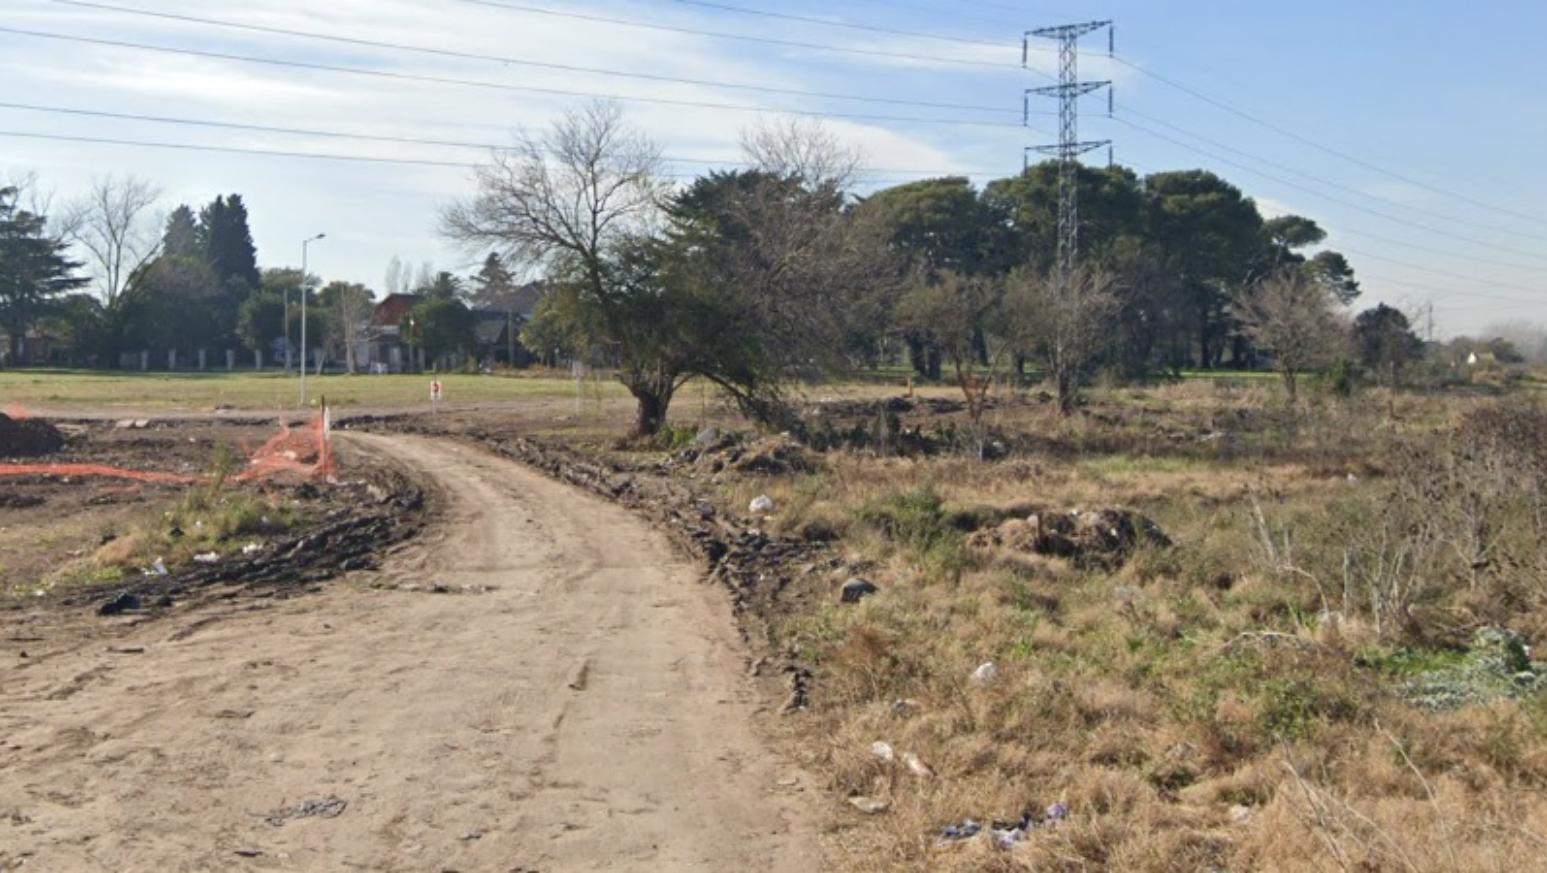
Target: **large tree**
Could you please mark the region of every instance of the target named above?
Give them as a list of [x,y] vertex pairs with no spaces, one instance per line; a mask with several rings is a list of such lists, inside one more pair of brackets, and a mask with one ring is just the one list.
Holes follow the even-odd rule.
[[1197,353],[1197,364],[1211,369],[1221,363],[1232,329],[1228,303],[1234,291],[1250,283],[1263,256],[1264,224],[1254,202],[1237,188],[1212,173],[1201,170],[1155,173],[1144,180],[1149,204],[1148,235],[1168,253],[1188,300]]
[[324,287],[317,295],[318,308],[328,313],[327,324],[329,332],[326,338],[329,345],[337,350],[341,349],[348,374],[356,374],[358,365],[357,355],[363,340],[364,330],[371,317],[374,292],[362,284],[335,281]]
[[875,224],[858,219],[845,208],[845,194],[831,181],[813,184],[805,175],[760,169],[703,176],[670,201],[664,278],[697,315],[716,312],[715,323],[697,337],[699,374],[721,386],[750,417],[775,428],[797,427],[788,400],[789,390],[799,381],[844,369],[872,320],[877,269],[883,250]]
[[0,323],[9,337],[9,358],[19,363],[24,355],[26,334],[40,318],[49,313],[52,304],[62,295],[88,284],[88,280],[76,274],[82,265],[68,257],[68,243],[48,233],[48,219],[18,206],[19,190],[14,187],[0,188]]
[[1010,273],[1004,319],[1006,329],[1016,337],[1020,348],[1039,356],[1054,383],[1060,412],[1066,416],[1075,410],[1081,386],[1092,368],[1115,345],[1110,323],[1120,304],[1114,289],[1116,283],[1111,274],[1097,268],[1079,267],[1064,282],[1054,274],[1039,274],[1030,268],[1020,268]]
[[68,239],[84,251],[104,305],[111,311],[132,280],[162,249],[153,212],[161,192],[147,181],[131,176],[120,178],[109,176],[94,181],[88,194],[70,204],[62,221]]
[[617,104],[597,103],[562,116],[545,135],[522,134],[515,147],[495,152],[492,162],[477,170],[478,195],[443,212],[442,231],[453,240],[484,251],[494,248],[512,260],[561,279],[569,305],[554,310],[568,312],[567,320],[576,330],[584,326],[637,402],[636,432],[656,434],[685,375],[657,353],[662,337],[649,333],[670,323],[635,321],[641,310],[656,306],[655,288],[633,281],[631,271],[620,268],[626,252],[658,216],[665,189],[660,177],[660,156],[656,145],[626,124]]

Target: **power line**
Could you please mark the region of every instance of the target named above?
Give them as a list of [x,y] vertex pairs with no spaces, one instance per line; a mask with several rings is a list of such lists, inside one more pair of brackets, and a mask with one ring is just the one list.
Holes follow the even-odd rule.
[[467,60],[487,61],[504,65],[516,65],[567,72],[577,72],[622,78],[664,82],[792,96],[855,101],[929,108],[1008,113],[1016,111],[1007,107],[938,102],[817,91],[625,71],[532,60],[513,56],[495,55],[344,36],[136,8],[87,0],[50,0],[61,5],[267,34],[316,40],[348,45],[408,52]]
[[[128,147],[296,159],[302,159],[363,164],[418,166],[470,170],[482,166],[476,162],[303,152],[163,141],[137,140],[124,138],[46,133],[28,131],[0,130],[0,137],[20,139],[108,145]],[[682,180],[700,179],[700,174],[680,173],[661,173],[661,177]],[[899,180],[880,178],[872,178],[866,181],[876,184],[893,184]]]
[[0,32],[36,38],[98,45],[154,52],[283,67],[343,73],[396,80],[573,97],[580,97],[695,108],[899,123],[1008,128],[1022,128],[1020,124],[969,119],[950,119],[819,111],[720,103],[706,101],[611,94],[477,80],[421,75],[193,49],[175,48],[128,41],[77,36],[0,26]]
[[1443,237],[1527,258],[1543,260],[1547,258],[1539,254],[1499,245],[1472,237],[1457,234],[1361,205],[1259,170],[1138,124],[1116,115],[1112,120],[1156,138],[1163,140],[1252,174],[1367,214]]
[[943,41],[954,43],[1013,50],[1018,47],[1011,44],[957,36],[840,21],[790,13],[782,13],[705,0],[663,0],[676,4],[781,20],[791,21],[852,30]]
[[1275,123],[1262,118],[1178,81],[1151,71],[1117,56],[1116,62],[1144,75],[1206,103],[1301,143],[1369,170],[1430,192],[1469,203],[1474,206],[1535,223],[1547,224],[1547,220],[1479,200],[1469,195],[1432,185],[1396,172],[1333,147],[1325,145]]
[[618,18],[589,13],[567,12],[496,0],[451,0],[455,2],[532,14],[603,23],[612,25],[728,40],[735,40],[802,49],[909,61],[961,65],[1006,71],[1019,69],[1018,65],[1008,60],[1002,63],[943,56],[850,47],[715,31]]
[[[368,134],[331,130],[277,126],[121,112],[6,102],[0,102],[0,109],[4,109],[175,125],[388,143],[485,150],[498,150],[508,148],[509,144]],[[991,177],[999,174],[987,172],[882,168],[872,168],[870,172],[896,175]],[[662,159],[672,163],[746,167],[755,166],[751,162],[665,155]]]
[[1270,160],[1211,138],[1126,106],[1121,106],[1122,114],[1136,116],[1189,137],[1316,183],[1361,197],[1405,209],[1415,213],[1444,221],[1468,225],[1493,232],[1507,234],[1533,240],[1547,242],[1547,236],[1541,236],[1499,226],[1462,219],[1403,203],[1399,201],[1362,191],[1356,188],[1297,170],[1287,165]]

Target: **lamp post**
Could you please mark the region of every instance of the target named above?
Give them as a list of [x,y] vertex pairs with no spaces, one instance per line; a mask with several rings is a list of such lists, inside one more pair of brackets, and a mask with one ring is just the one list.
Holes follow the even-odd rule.
[[302,246],[303,253],[300,298],[300,402],[303,410],[306,406],[307,401],[306,382],[307,360],[307,316],[306,297],[308,278],[308,250],[311,243],[324,239],[326,234],[321,233],[303,241]]

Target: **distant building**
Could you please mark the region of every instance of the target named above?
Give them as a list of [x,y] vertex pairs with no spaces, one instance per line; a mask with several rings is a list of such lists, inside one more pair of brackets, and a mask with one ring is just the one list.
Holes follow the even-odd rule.
[[368,372],[387,373],[402,373],[416,369],[411,337],[404,335],[403,328],[405,320],[416,306],[423,302],[423,296],[415,294],[392,294],[375,305],[364,334],[364,359],[361,367]]

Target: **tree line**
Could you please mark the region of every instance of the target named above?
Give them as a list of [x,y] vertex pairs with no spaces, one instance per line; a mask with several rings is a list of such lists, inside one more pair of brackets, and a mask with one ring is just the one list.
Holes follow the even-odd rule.
[[[1263,217],[1251,197],[1213,172],[1190,170],[1139,176],[1125,167],[1079,168],[1082,261],[1069,282],[1054,281],[1059,167],[1048,162],[977,189],[967,178],[933,178],[854,197],[860,159],[818,125],[800,122],[756,128],[742,138],[750,169],[710,173],[677,190],[664,184],[657,146],[627,124],[618,107],[602,102],[568,114],[543,135],[529,134],[478,171],[477,194],[443,211],[442,233],[472,248],[495,248],[549,276],[549,293],[526,335],[537,348],[559,347],[613,369],[637,401],[636,431],[643,436],[660,430],[676,392],[693,377],[719,385],[748,415],[774,427],[794,426],[789,389],[802,381],[905,358],[920,378],[952,378],[973,404],[1013,373],[1034,365],[1055,384],[1062,408],[1073,409],[1080,385],[1099,367],[1132,377],[1191,368],[1279,366],[1292,392],[1299,374],[1353,353],[1347,308],[1361,293],[1354,269],[1340,253],[1318,249],[1327,235],[1312,219],[1298,216]],[[1412,336],[1406,317],[1391,310],[1364,327]],[[1393,340],[1384,347],[1388,357],[1411,350]]]

